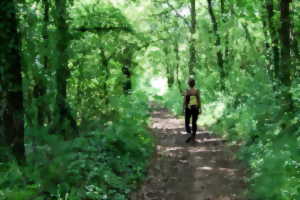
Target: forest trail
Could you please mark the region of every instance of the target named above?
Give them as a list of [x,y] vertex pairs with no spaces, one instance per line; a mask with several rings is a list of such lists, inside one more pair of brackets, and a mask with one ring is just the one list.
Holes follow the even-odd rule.
[[234,159],[232,151],[224,145],[225,141],[208,132],[198,128],[196,143],[184,143],[188,136],[184,130],[184,123],[183,119],[178,119],[171,115],[167,110],[155,108],[152,114],[151,128],[156,140],[156,154],[148,172],[148,176],[138,191],[131,196],[131,200],[243,200],[242,194],[245,189],[244,177],[244,173],[239,162]]

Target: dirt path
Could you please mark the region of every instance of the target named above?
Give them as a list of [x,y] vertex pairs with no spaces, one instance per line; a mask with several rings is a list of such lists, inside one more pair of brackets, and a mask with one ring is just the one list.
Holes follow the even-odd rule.
[[198,130],[196,142],[192,144],[184,142],[188,136],[184,131],[183,120],[177,119],[171,115],[164,109],[156,109],[152,114],[152,129],[157,140],[157,153],[149,170],[147,179],[138,192],[132,195],[131,200],[244,200],[241,195],[245,187],[243,180],[243,173],[238,162],[234,160],[232,154],[221,139],[202,130]]

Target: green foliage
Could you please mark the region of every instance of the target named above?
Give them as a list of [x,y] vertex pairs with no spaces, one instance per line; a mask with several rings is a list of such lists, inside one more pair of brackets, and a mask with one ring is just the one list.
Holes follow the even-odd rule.
[[36,137],[35,144],[31,144],[27,157],[28,161],[28,166],[21,168],[13,163],[7,164],[1,172],[0,193],[1,199],[18,200],[28,200],[34,197],[39,198],[50,196],[55,199],[68,199],[72,200],[79,199],[112,199],[116,200],[127,199],[129,194],[144,177],[145,169],[152,154],[153,150],[153,142],[146,128],[149,109],[146,103],[147,98],[142,94],[137,93],[127,97],[123,96],[119,97],[113,101],[113,105],[118,109],[114,121],[106,121],[103,129],[98,129],[82,134],[81,136],[69,141],[65,141],[60,137],[56,135],[49,135],[45,132],[40,133],[35,130],[27,130],[36,132],[29,137]]
[[[231,97],[224,94],[220,97],[214,100],[204,102],[203,106],[204,112],[200,118],[200,124],[210,126],[211,130],[226,138],[234,144],[238,143],[242,145],[237,157],[247,163],[250,169],[249,184],[249,196],[254,199],[277,200],[298,200],[300,193],[299,187],[300,173],[299,159],[300,131],[299,126],[295,125],[299,122],[300,113],[295,113],[291,114],[287,113],[282,116],[281,107],[281,100],[277,98],[270,83],[267,79],[263,79],[263,72],[258,72],[252,77],[239,75],[238,80],[239,84],[232,82],[238,79],[231,79]],[[175,113],[180,114],[180,109],[182,105],[182,97],[177,90],[171,89],[166,93],[161,101]],[[291,90],[298,110],[298,91],[299,87],[296,79]],[[202,93],[204,98],[210,94]]]
[[[299,149],[300,143],[300,128],[296,125],[300,117],[299,113],[296,113],[282,117],[280,101],[273,92],[272,86],[267,80],[256,81],[260,78],[256,76],[250,78],[247,76],[239,76],[239,84],[234,84],[231,94],[237,94],[232,97],[224,95],[212,101],[207,101],[203,103],[204,112],[200,117],[200,124],[209,126],[211,130],[230,141],[234,145],[238,143],[241,147],[237,157],[244,161],[250,167],[250,175],[248,180],[249,186],[249,197],[254,199],[275,200],[295,200],[299,199],[300,191],[299,187],[300,183]],[[182,114],[182,97],[177,89],[171,89],[161,98],[156,98],[176,114]],[[298,85],[295,83],[292,89],[295,102],[298,102]],[[204,99],[207,94],[202,92]]]
[[[197,32],[190,36],[190,2],[181,0],[140,1],[81,0],[75,1],[25,0],[17,4],[19,24],[17,28],[21,34],[22,81],[24,104],[25,141],[27,166],[17,166],[6,143],[2,123],[0,123],[0,200],[41,200],[47,199],[68,200],[99,199],[120,200],[128,198],[128,193],[134,189],[139,181],[143,179],[145,168],[153,150],[153,142],[146,130],[149,114],[147,95],[167,107],[178,115],[182,114],[182,94],[187,85],[191,38],[195,41],[197,67],[195,77],[197,85],[201,92],[203,111],[200,122],[234,143],[241,144],[240,158],[247,162],[251,172],[249,178],[250,190],[253,198],[267,200],[298,200],[300,192],[299,184],[299,144],[300,97],[299,62],[299,13],[300,4],[296,1],[291,2],[291,27],[291,76],[294,82],[290,88],[284,87],[276,78],[273,50],[274,41],[273,34],[268,20],[265,1],[254,0],[224,1],[224,8],[218,3],[213,3],[220,39],[220,45],[216,45],[216,38],[205,2],[196,2]],[[53,126],[60,114],[66,121],[72,118],[76,128],[67,127],[70,131],[78,129],[78,135],[65,140],[58,128]],[[295,113],[287,112],[283,109],[282,94],[291,92]],[[280,28],[280,19],[279,1],[274,3],[274,15],[271,19],[276,30]],[[224,60],[225,80],[221,80],[217,52],[221,52]],[[5,96],[0,85],[0,122],[6,107]],[[59,30],[64,30],[67,37],[66,47],[58,48]],[[57,97],[64,97],[66,113],[58,113]],[[65,69],[57,71],[60,56],[65,57]],[[57,2],[68,2],[58,6],[67,13],[58,13]],[[164,91],[168,84],[169,90],[162,97],[155,94]],[[67,84],[65,90],[57,91],[62,82]],[[128,82],[133,84],[126,92],[125,87]],[[56,124],[63,126],[69,124],[63,121]],[[154,85],[151,80],[160,77]],[[61,75],[61,81],[56,80],[57,75]],[[223,83],[226,90],[219,90]],[[159,85],[166,79],[167,84]],[[3,33],[5,38],[11,35]],[[62,24],[66,29],[57,26]]]
[[[73,19],[73,23],[74,29],[86,28],[87,29],[99,28],[99,30],[106,28],[114,28],[118,27],[126,29],[131,29],[127,19],[124,16],[119,9],[115,8],[111,5],[103,2],[96,1],[92,1],[86,2],[79,1],[77,2],[76,2],[72,9],[71,16]],[[110,30],[113,31],[113,29]]]

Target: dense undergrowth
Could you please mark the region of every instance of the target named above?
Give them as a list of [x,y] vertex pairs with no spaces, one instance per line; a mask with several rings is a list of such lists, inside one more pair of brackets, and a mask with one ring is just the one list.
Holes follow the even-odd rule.
[[15,162],[5,163],[0,162],[0,200],[43,200],[47,199],[60,200],[124,200],[128,198],[128,195],[144,177],[145,168],[152,153],[153,149],[153,141],[150,135],[147,131],[147,125],[149,114],[149,109],[147,103],[147,98],[143,95],[137,93],[130,96],[122,96],[111,100],[111,105],[115,108],[114,112],[113,121],[108,117],[100,122],[96,123],[91,123],[90,130],[81,133],[79,137],[66,141],[57,134],[48,134],[47,131],[40,128],[35,130],[31,128],[27,130],[27,141],[26,145],[27,155],[27,164],[21,168]]
[[[209,98],[212,94],[205,85],[198,85],[202,91],[203,111],[199,123],[225,138],[232,144],[241,144],[240,150],[236,156],[247,164],[249,170],[248,185],[248,195],[250,199],[261,200],[299,200],[300,198],[300,133],[299,123],[300,115],[299,111],[292,113],[282,113],[281,105],[278,93],[274,92],[272,85],[266,80],[256,81],[260,78],[258,76],[253,78],[241,77],[239,84],[233,83],[227,87],[232,88],[227,94],[215,93],[213,98]],[[159,100],[168,108],[178,115],[182,115],[182,96],[176,88],[170,90],[163,96]],[[295,80],[291,91],[293,98],[295,110],[299,110],[299,81]]]

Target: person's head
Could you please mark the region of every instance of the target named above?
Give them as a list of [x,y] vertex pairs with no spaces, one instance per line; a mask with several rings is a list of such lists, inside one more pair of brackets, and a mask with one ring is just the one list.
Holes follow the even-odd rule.
[[192,78],[190,78],[188,82],[188,84],[192,89],[195,85],[195,80]]

